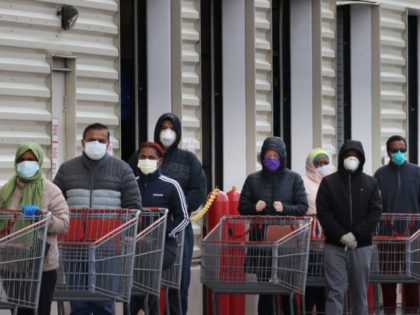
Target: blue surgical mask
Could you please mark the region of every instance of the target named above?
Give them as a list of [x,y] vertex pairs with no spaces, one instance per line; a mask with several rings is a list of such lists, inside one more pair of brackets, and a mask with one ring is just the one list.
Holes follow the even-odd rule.
[[17,171],[19,174],[21,176],[25,178],[30,178],[36,174],[39,170],[39,165],[37,161],[24,161],[17,164]]
[[317,170],[320,174],[324,176],[325,175],[330,171],[330,165],[328,164],[317,168]]
[[406,153],[402,153],[401,151],[396,151],[398,152],[393,153],[391,157],[394,164],[398,165],[396,166],[401,166],[406,160]]

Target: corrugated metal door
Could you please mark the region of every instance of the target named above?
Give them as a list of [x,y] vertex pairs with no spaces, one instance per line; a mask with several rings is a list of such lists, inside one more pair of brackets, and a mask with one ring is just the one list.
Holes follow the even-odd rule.
[[[405,12],[405,8],[386,5],[381,5],[379,18],[380,34],[380,78],[380,131],[381,137],[380,141],[382,160],[386,157],[386,152],[385,143],[389,136],[394,134],[398,134],[405,137],[407,134],[407,65],[406,21],[407,17]],[[375,159],[376,166],[378,166],[379,159]]]
[[118,1],[108,0],[91,1],[75,0],[70,3],[79,10],[79,17],[73,29],[67,31],[63,30],[57,12],[62,5],[62,1],[43,0],[37,1],[14,0],[0,2],[0,184],[13,175],[14,154],[17,144],[26,141],[34,141],[40,143],[47,153],[44,165],[46,173],[50,178],[51,159],[52,153],[51,139],[53,131],[52,87],[55,83],[52,74],[52,56],[70,57],[75,62],[73,76],[77,71],[77,78],[73,78],[76,85],[66,82],[66,88],[74,89],[75,98],[67,105],[74,109],[73,120],[65,131],[64,141],[69,140],[71,145],[65,143],[63,147],[71,149],[63,155],[66,159],[80,153],[80,139],[82,131],[87,124],[97,121],[110,125],[113,136],[114,153],[119,154],[119,83],[118,66],[119,62]]
[[251,173],[261,166],[257,165],[256,152],[259,152],[263,141],[268,136],[272,136],[272,47],[271,1],[267,0],[250,0],[245,3],[246,17],[245,23],[246,31],[246,99],[247,121],[247,173]]
[[200,61],[200,13],[199,15],[200,2],[197,0],[181,1],[177,0],[171,2],[172,8],[172,99],[173,112],[179,116],[182,120],[183,133],[181,146],[196,153],[201,161],[201,106]]
[[323,147],[327,149],[334,155],[336,152],[337,139],[336,141],[336,121],[337,117],[336,110],[336,79],[335,75],[336,69],[336,43],[335,32],[336,28],[335,9],[336,11],[335,1],[327,0],[318,0],[313,2],[313,8],[313,80],[314,93],[313,114],[313,124],[314,128],[313,133],[313,140],[314,146]]

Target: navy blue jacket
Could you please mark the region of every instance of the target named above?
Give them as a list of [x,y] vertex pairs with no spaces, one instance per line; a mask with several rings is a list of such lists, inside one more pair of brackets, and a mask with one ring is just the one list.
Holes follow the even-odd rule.
[[400,166],[395,165],[391,160],[388,165],[384,165],[377,170],[374,176],[378,180],[383,200],[383,206],[384,212],[397,213],[420,213],[420,169],[417,165],[407,162]]
[[[382,210],[382,201],[377,180],[372,176],[363,173],[363,166],[365,162],[365,155],[361,142],[353,140],[346,140],[340,150],[338,158],[338,170],[334,173],[323,178],[317,194],[316,201],[317,215],[326,236],[326,243],[342,247],[345,246],[339,242],[341,237],[351,231],[355,236],[359,247],[367,246],[372,244],[372,234],[379,220]],[[344,168],[344,154],[352,149],[359,152],[361,159],[357,170],[352,173],[348,171]]]
[[140,172],[141,173],[137,180],[142,197],[143,207],[153,207],[166,208],[169,210],[167,224],[167,236],[174,237],[188,225],[189,219],[184,195],[180,186],[176,181],[161,174],[160,169],[157,169],[154,173],[146,175]]
[[[205,201],[207,190],[206,178],[201,164],[194,153],[178,148],[182,134],[181,124],[177,116],[171,113],[166,113],[159,118],[156,124],[154,134],[154,141],[163,146],[160,140],[160,132],[162,125],[165,120],[170,120],[174,123],[175,131],[177,136],[176,140],[165,152],[162,165],[160,167],[162,174],[168,177],[175,179],[181,187],[184,193],[189,213],[198,209]],[[128,162],[137,177],[141,174],[137,167],[138,159],[138,150],[130,158]]]

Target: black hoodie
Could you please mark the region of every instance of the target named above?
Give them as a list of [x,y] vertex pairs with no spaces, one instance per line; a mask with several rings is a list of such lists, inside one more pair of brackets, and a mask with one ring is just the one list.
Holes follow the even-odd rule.
[[[334,173],[323,178],[318,191],[316,201],[317,215],[326,235],[326,243],[344,247],[340,242],[341,237],[348,232],[352,232],[355,236],[359,247],[371,245],[372,241],[372,234],[379,220],[382,210],[382,201],[377,180],[373,177],[363,173],[363,166],[365,162],[365,155],[361,142],[352,140],[346,140],[340,150],[338,160],[338,170]],[[344,154],[350,150],[354,150],[358,152],[360,156],[360,164],[355,172],[350,172],[345,169],[344,164]]]
[[[184,192],[189,213],[198,209],[205,201],[207,190],[206,178],[201,164],[194,153],[178,148],[182,134],[181,122],[177,116],[171,113],[166,113],[160,116],[155,126],[154,135],[154,142],[158,143],[163,146],[160,140],[160,133],[164,120],[172,120],[176,134],[176,140],[165,152],[162,165],[160,167],[161,173],[166,176],[176,180],[180,185]],[[141,174],[137,166],[138,162],[138,151],[136,151],[130,158],[128,162],[137,177]]]
[[[264,157],[266,151],[270,149],[278,152],[280,156],[281,165],[276,171],[272,172],[268,171],[264,166],[262,170],[249,175],[246,179],[241,193],[238,211],[243,215],[282,215],[301,216],[305,214],[308,206],[306,193],[301,176],[286,168],[286,147],[283,141],[280,137],[269,137],[264,142],[261,149],[260,160]],[[255,207],[258,200],[262,200],[266,202],[267,206],[263,211],[257,213]],[[283,212],[279,213],[274,210],[273,201],[281,201],[283,205]]]

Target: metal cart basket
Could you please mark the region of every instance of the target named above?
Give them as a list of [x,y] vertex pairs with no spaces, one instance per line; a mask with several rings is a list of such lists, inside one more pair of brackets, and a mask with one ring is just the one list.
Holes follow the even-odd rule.
[[0,291],[0,308],[13,309],[16,314],[19,307],[29,308],[37,311],[44,260],[46,253],[46,247],[47,229],[51,212],[46,212],[33,216],[24,216],[22,211],[12,210],[0,210],[0,274],[2,287]]
[[161,283],[163,256],[165,242],[166,228],[168,210],[161,208],[151,208],[141,210],[139,218],[138,232],[136,239],[136,248],[134,264],[134,268],[132,296],[146,296],[150,294],[155,295],[159,299]]
[[181,315],[182,311],[181,298],[180,291],[182,270],[184,242],[185,232],[183,229],[181,232],[176,235],[177,246],[178,244],[176,258],[174,264],[162,273],[161,287],[166,289],[165,298],[165,310],[166,314],[169,314],[169,308],[168,289],[173,289],[177,291],[177,301],[178,311]]
[[[203,241],[202,248],[202,271],[201,276],[203,284],[210,289],[214,295],[221,293],[272,294],[285,294],[290,295],[290,306],[293,310],[292,298],[295,293],[304,295],[306,281],[310,234],[312,217],[262,216],[224,216],[220,221],[217,226],[210,231]],[[218,310],[219,306],[215,304],[214,311]],[[213,304],[216,299],[213,295]]]
[[83,300],[90,301],[110,300],[124,302],[129,301],[131,293],[133,278],[133,268],[137,229],[140,212],[139,210],[120,209],[70,209],[70,228],[67,234],[59,238],[58,242],[60,253],[60,265],[54,299],[61,301]]
[[[382,213],[381,217],[373,234],[373,250],[371,262],[370,277],[370,282],[377,283],[418,283],[420,279],[420,214],[400,213]],[[308,266],[308,271],[307,286],[324,286],[324,244],[325,238],[321,229],[314,226],[311,233],[311,248]],[[382,306],[379,302],[377,291],[375,289],[375,301],[373,306],[375,312],[381,312]]]
[[325,236],[321,226],[318,220],[314,214],[312,223],[310,241],[310,246],[308,266],[307,279],[306,286],[318,286],[323,287],[325,283],[324,276],[324,258]]
[[373,238],[374,252],[372,258],[370,277],[371,282],[413,283],[419,282],[420,276],[420,214],[405,214],[383,213],[374,234]]

